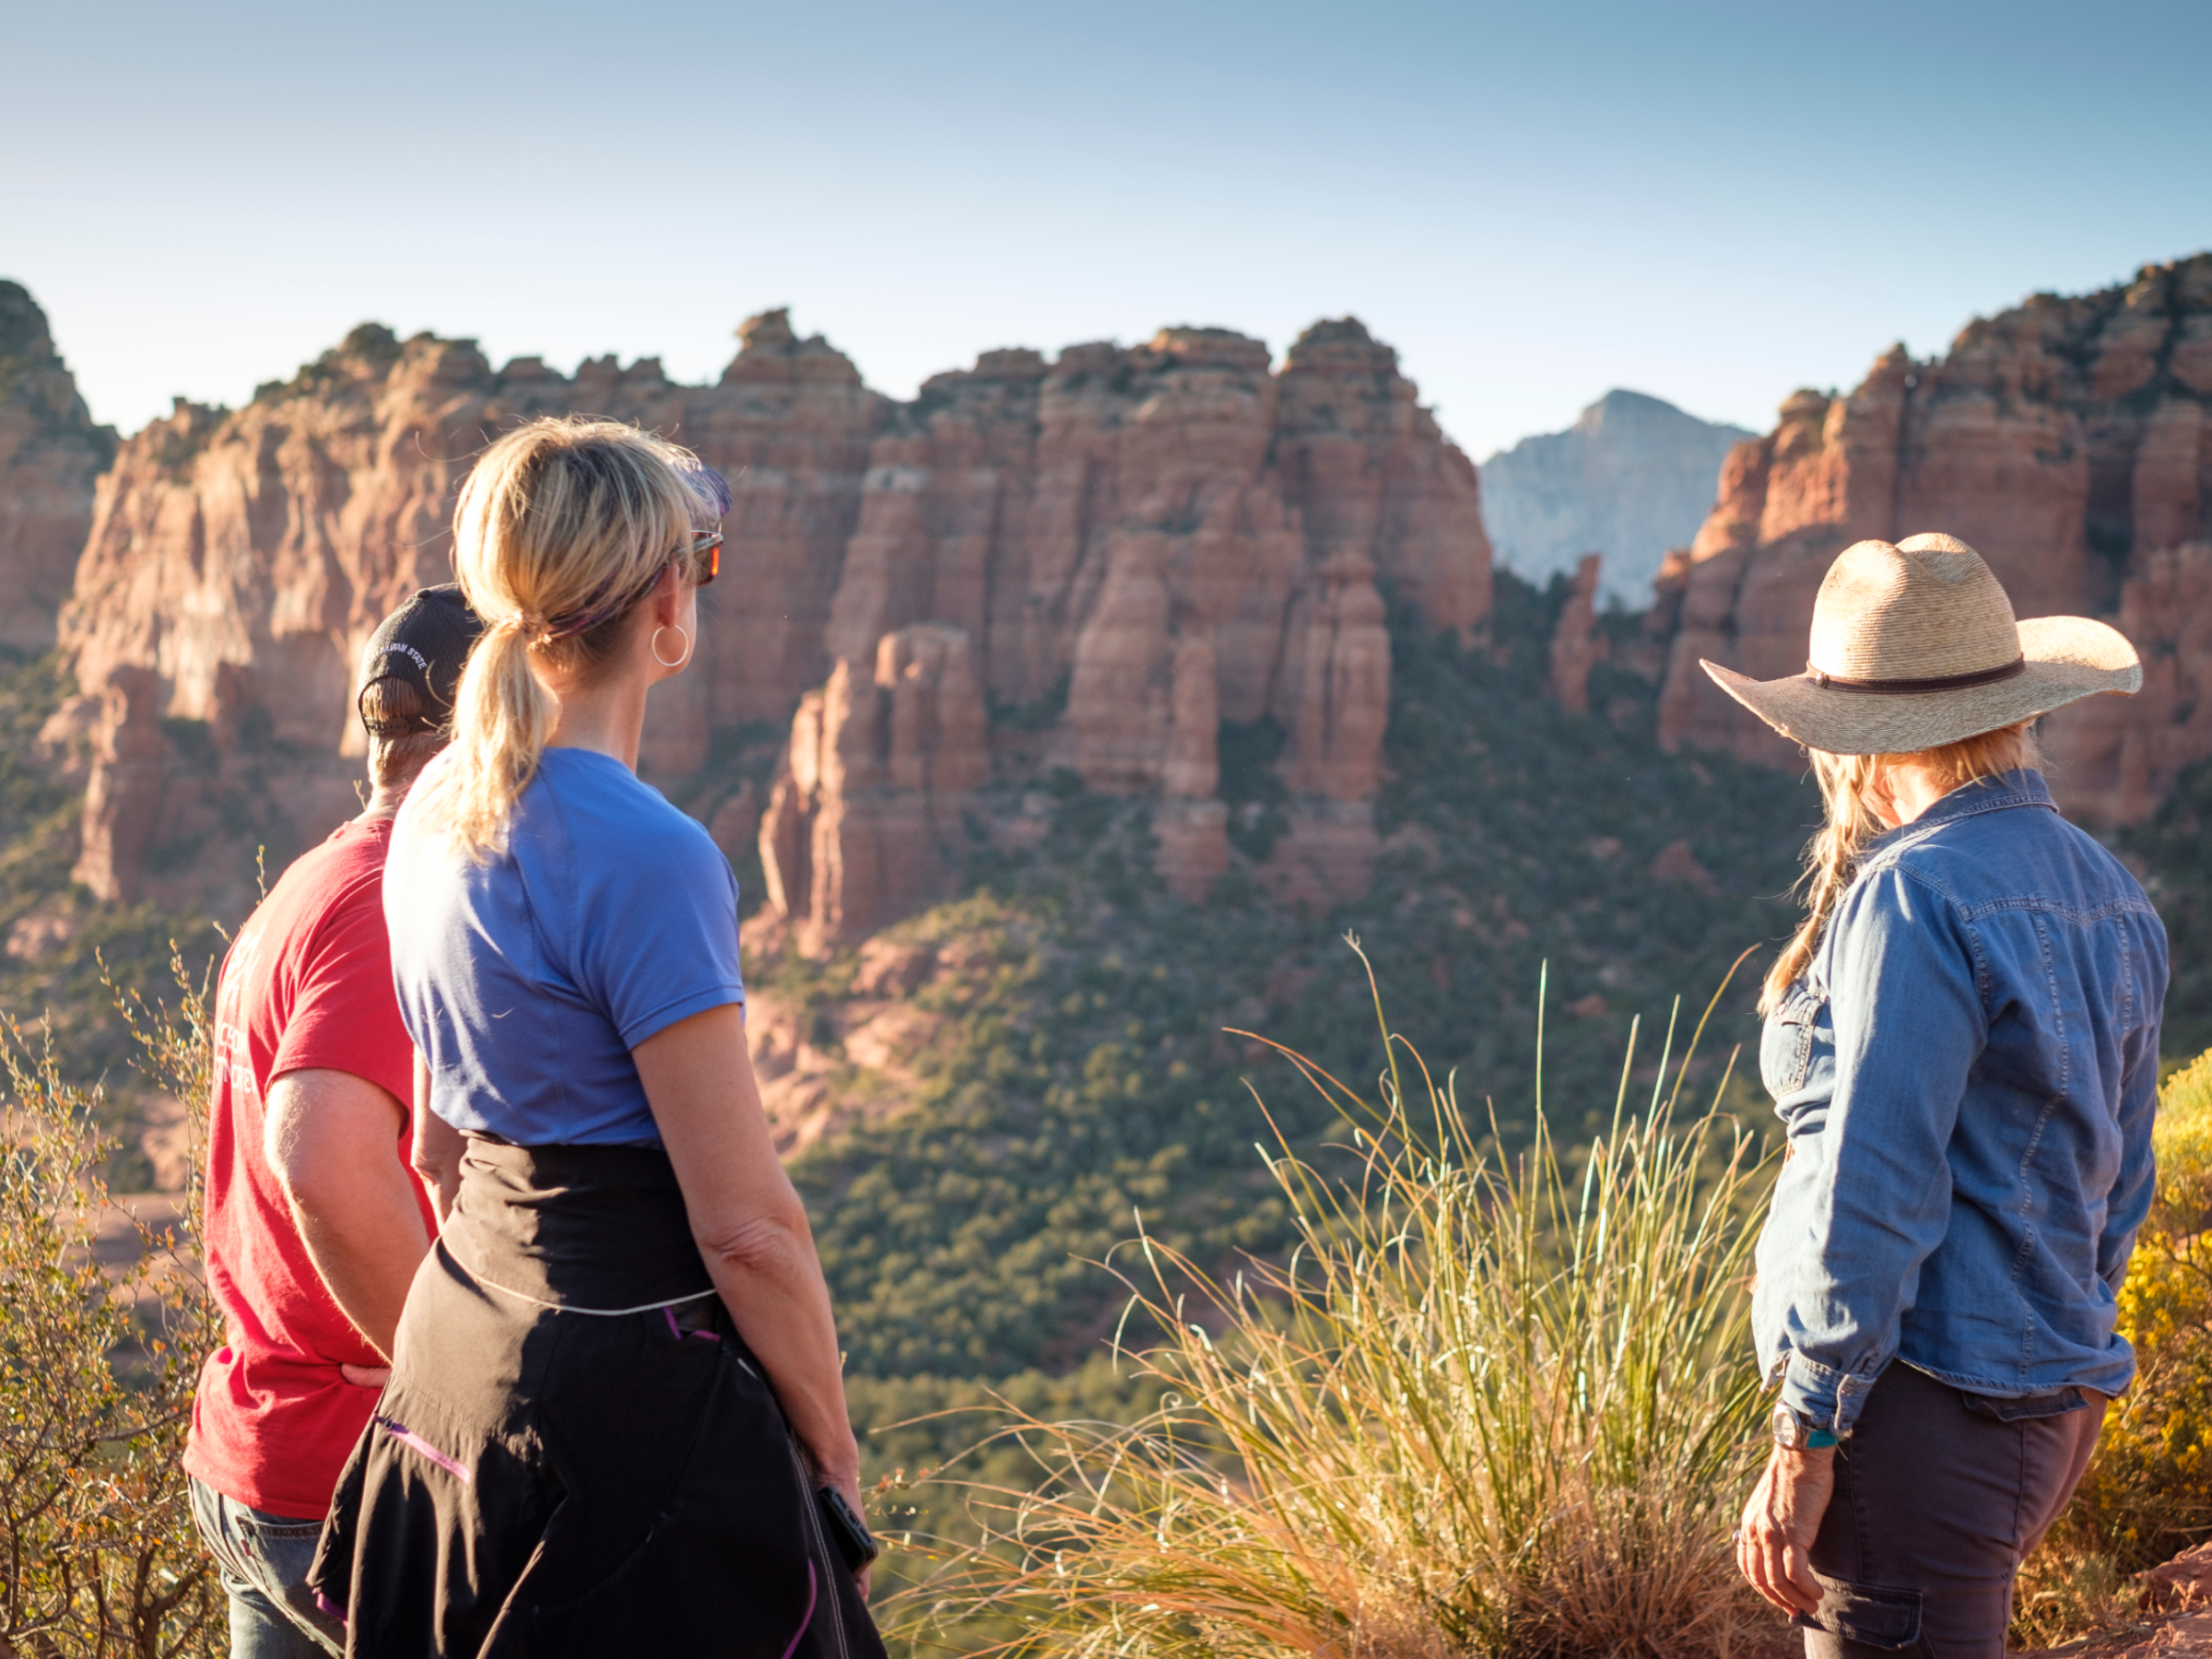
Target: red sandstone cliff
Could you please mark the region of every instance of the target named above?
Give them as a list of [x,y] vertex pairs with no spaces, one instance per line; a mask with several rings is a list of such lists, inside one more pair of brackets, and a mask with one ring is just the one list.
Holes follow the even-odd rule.
[[61,633],[84,694],[56,723],[90,735],[95,762],[77,876],[103,897],[209,888],[208,848],[244,841],[299,846],[350,810],[362,738],[349,716],[354,660],[374,622],[413,586],[448,578],[452,501],[476,452],[502,426],[538,413],[582,410],[681,433],[733,480],[731,578],[708,594],[700,667],[654,701],[646,762],[665,776],[697,770],[713,730],[786,714],[800,689],[827,672],[819,638],[869,441],[890,407],[821,339],[798,340],[780,312],[753,320],[719,385],[699,389],[669,382],[655,361],[588,360],[570,378],[524,358],[495,372],[472,343],[422,335],[403,343],[373,324],[236,413],[185,405],[130,440],[102,482]]
[[[1388,350],[1350,319],[1318,324],[1293,345],[1278,375],[1261,343],[1222,329],[1169,328],[1140,347],[1073,346],[1051,364],[1033,351],[989,352],[971,371],[935,376],[876,444],[827,633],[830,656],[856,686],[888,632],[925,619],[956,629],[975,653],[979,682],[1003,706],[1066,698],[1053,752],[1098,792],[1155,796],[1160,873],[1179,890],[1199,897],[1230,862],[1214,748],[1218,724],[1275,715],[1290,735],[1291,830],[1265,875],[1288,894],[1320,900],[1363,890],[1376,851],[1371,811],[1388,704],[1389,645],[1378,581],[1394,584],[1434,626],[1471,636],[1489,611],[1489,564],[1473,465],[1442,437]],[[796,723],[791,773],[761,829],[763,854],[773,865],[801,844],[815,849],[802,880],[778,877],[810,940],[838,934],[837,915],[875,915],[877,906],[827,890],[822,820],[802,779],[818,716],[806,710]],[[816,811],[803,838],[786,815]]]
[[[654,362],[589,361],[566,378],[526,358],[495,371],[471,342],[395,337],[372,325],[236,413],[183,406],[129,441],[103,484],[63,630],[84,693],[55,723],[89,737],[94,761],[78,875],[103,896],[208,891],[217,865],[249,867],[252,841],[297,846],[350,810],[359,740],[349,716],[351,665],[374,621],[410,587],[446,576],[452,499],[486,437],[520,418],[571,409],[634,420],[680,438],[729,476],[735,494],[723,581],[707,594],[699,668],[655,695],[643,764],[663,779],[696,773],[718,734],[800,712],[759,833],[772,900],[812,945],[869,932],[941,890],[957,866],[970,798],[992,771],[987,706],[1064,707],[1043,754],[1102,792],[1153,796],[1162,875],[1199,895],[1229,863],[1213,746],[1218,721],[1275,715],[1292,737],[1284,763],[1294,824],[1265,875],[1285,892],[1319,900],[1362,888],[1375,852],[1371,810],[1388,703],[1389,646],[1378,582],[1391,583],[1435,626],[1472,636],[1488,616],[1490,571],[1473,465],[1442,437],[1388,350],[1352,320],[1317,324],[1273,373],[1263,345],[1222,330],[1169,329],[1143,347],[992,352],[900,406],[865,390],[850,361],[776,312],[745,324],[742,349],[715,386],[673,384]],[[735,834],[759,806],[741,794],[712,817]]]
[[1679,606],[1660,712],[1664,745],[1728,747],[1746,757],[1789,764],[1795,753],[1714,688],[1696,663],[1704,656],[1765,677],[1801,671],[1813,597],[1833,555],[1856,539],[1945,531],[1973,544],[2005,582],[2021,617],[2069,612],[2108,617],[2145,657],[2146,688],[2136,699],[2097,698],[2054,715],[2044,728],[2054,788],[2070,813],[2102,826],[2138,821],[2155,806],[2181,768],[2212,752],[2212,253],[2142,271],[2130,285],[2072,299],[2046,295],[1962,331],[1943,360],[1919,363],[1894,348],[1844,397],[1799,391],[1784,403],[1774,432],[1737,446],[1723,467],[1718,499],[1680,571],[1669,566],[1663,602]]
[[112,459],[117,441],[112,429],[95,426],[65,365],[54,348],[45,316],[24,287],[0,279],[0,644],[25,652],[44,652],[55,643],[56,615],[66,594],[91,520],[95,480]]

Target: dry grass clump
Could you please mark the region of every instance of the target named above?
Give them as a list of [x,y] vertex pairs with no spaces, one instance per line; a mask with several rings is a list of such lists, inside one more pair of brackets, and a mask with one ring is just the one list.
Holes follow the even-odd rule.
[[[97,1173],[114,1146],[97,1127],[98,1091],[66,1085],[47,1040],[0,1016],[0,1056],[9,1092],[0,1140],[0,1657],[157,1659],[217,1653],[225,1636],[222,1599],[192,1525],[180,1459],[200,1363],[222,1323],[180,1236],[137,1224],[140,1258],[117,1275],[93,1258],[100,1216],[114,1204]],[[207,1094],[207,1044],[202,993],[173,961],[182,999],[175,1010],[118,997],[150,1076],[198,1112]],[[201,1210],[196,1156],[186,1210],[195,1230]]]
[[1169,1390],[1159,1410],[1133,1427],[1022,1419],[1015,1429],[1045,1474],[1039,1490],[976,1489],[971,1503],[988,1537],[910,1597],[914,1630],[990,1622],[1021,1653],[1148,1656],[1329,1654],[1356,1659],[1441,1659],[1462,1655],[1719,1654],[1767,1628],[1735,1572],[1727,1535],[1764,1450],[1747,1337],[1749,1267],[1769,1173],[1751,1139],[1713,1110],[1684,1120],[1674,1110],[1688,1056],[1633,1111],[1625,1060],[1611,1130],[1577,1160],[1552,1141],[1538,1092],[1534,1144],[1509,1157],[1385,1025],[1390,1064],[1371,1102],[1298,1055],[1289,1056],[1345,1117],[1349,1163],[1331,1175],[1281,1149],[1268,1164],[1298,1216],[1299,1246],[1281,1265],[1251,1264],[1224,1282],[1149,1240],[1131,1310],[1162,1335],[1133,1360]]

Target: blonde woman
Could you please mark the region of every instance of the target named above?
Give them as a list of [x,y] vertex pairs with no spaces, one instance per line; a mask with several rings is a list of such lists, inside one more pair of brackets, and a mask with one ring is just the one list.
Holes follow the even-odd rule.
[[2078,618],[2016,621],[2007,596],[1973,548],[1941,535],[1859,543],[1838,557],[1817,597],[1806,673],[1766,683],[1704,663],[1726,692],[1810,753],[1829,816],[1810,852],[1810,913],[1765,982],[1761,1070],[1786,1127],[1789,1151],[1760,1245],[1753,1321],[1760,1362],[1777,1390],[1771,1456],[1737,1533],[1738,1565],[1759,1592],[1806,1630],[1806,1654],[2002,1659],[2015,1570],[2073,1492],[2094,1446],[2107,1400],[2132,1382],[2135,1359],[2115,1328],[2115,1297],[2148,1201],[2161,1007],[2168,978],[2165,933],[2138,884],[2101,845],[2058,817],[2040,773],[2029,724],[2042,713],[2095,692],[2134,693],[2142,678],[2134,650],[2110,627]]
[[865,1534],[832,1313],[805,1215],[771,1145],[743,1036],[735,881],[711,841],[633,772],[649,688],[688,665],[698,632],[696,588],[715,574],[727,490],[687,453],[609,422],[537,420],[494,442],[467,479],[455,517],[455,562],[462,587],[488,626],[460,689],[453,748],[426,772],[394,830],[383,895],[402,1014],[419,1053],[417,1157],[439,1186],[443,1227],[405,1303],[387,1387],[342,1479],[318,1558],[315,1586],[348,1620],[348,1653],[366,1659],[677,1653],[876,1659],[883,1653],[865,1606]]

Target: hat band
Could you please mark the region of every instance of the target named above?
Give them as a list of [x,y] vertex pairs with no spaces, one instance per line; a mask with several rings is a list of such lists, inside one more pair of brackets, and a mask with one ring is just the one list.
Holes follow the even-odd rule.
[[1823,688],[1856,693],[1903,695],[1936,693],[1968,688],[2006,681],[2025,673],[2027,665],[2024,655],[2000,667],[1954,676],[1922,678],[1857,679],[1831,676],[1808,661],[1806,677]]

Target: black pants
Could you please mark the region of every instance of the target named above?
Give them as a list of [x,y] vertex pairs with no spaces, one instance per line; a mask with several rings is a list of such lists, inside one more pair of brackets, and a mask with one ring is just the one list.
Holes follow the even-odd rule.
[[2016,1571],[2070,1498],[2086,1467],[2105,1415],[2102,1396],[2070,1388],[2016,1401],[1964,1393],[1900,1362],[1892,1362],[1871,1389],[1853,1435],[1837,1453],[1837,1488],[1812,1550],[1812,1564],[1826,1592],[1815,1619],[1800,1618],[1808,1659],[1863,1659],[1901,1653],[1925,1659],[2003,1659]]

